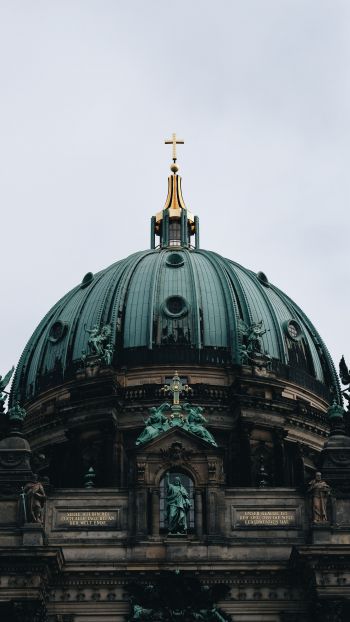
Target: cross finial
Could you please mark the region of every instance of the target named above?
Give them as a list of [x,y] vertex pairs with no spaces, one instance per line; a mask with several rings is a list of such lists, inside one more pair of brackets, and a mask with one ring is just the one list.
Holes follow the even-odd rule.
[[178,406],[180,403],[180,397],[183,392],[187,394],[192,393],[192,388],[187,385],[189,384],[183,384],[181,379],[176,370],[170,385],[165,384],[161,391],[166,395],[172,394],[173,398],[173,406]]
[[172,135],[172,139],[166,140],[165,139],[165,144],[172,144],[172,158],[174,162],[175,164],[177,159],[176,146],[178,144],[184,144],[184,141],[176,138],[176,133],[173,133]]

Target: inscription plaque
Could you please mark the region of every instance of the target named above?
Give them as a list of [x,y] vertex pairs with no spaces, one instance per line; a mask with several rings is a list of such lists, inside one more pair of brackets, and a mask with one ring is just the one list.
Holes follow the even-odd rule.
[[76,510],[72,511],[58,511],[56,517],[56,528],[62,528],[105,527],[117,527],[119,523],[119,510],[108,510],[102,511],[98,510],[94,511],[82,510]]
[[278,527],[282,528],[289,527],[296,527],[296,509],[280,510],[265,509],[257,510],[238,510],[232,507],[233,513],[233,528],[242,527]]

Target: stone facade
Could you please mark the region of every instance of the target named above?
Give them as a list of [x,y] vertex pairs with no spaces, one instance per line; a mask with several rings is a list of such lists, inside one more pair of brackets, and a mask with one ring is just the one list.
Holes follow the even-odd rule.
[[[149,585],[165,572],[179,572],[185,577],[196,577],[204,587],[221,584],[227,587],[226,598],[216,604],[223,619],[239,622],[347,621],[350,593],[350,494],[344,484],[350,474],[346,450],[347,438],[331,440],[325,397],[283,380],[271,371],[255,373],[249,365],[222,375],[220,384],[213,370],[202,371],[202,382],[192,384],[191,402],[202,405],[217,447],[176,426],[141,446],[134,445],[150,407],[162,402],[162,382],[174,371],[169,368],[153,384],[144,384],[144,372],[132,372],[132,384],[108,370],[98,370],[89,378],[80,373],[70,386],[45,394],[31,406],[23,430],[6,433],[0,448],[0,562],[2,570],[0,589],[0,610],[5,621],[18,620],[88,622],[119,622],[133,618],[128,587],[136,581]],[[164,513],[164,477],[167,472],[179,474],[191,482],[192,511],[187,535],[168,535]],[[32,468],[44,484],[46,497],[42,523],[25,522],[21,509],[20,487],[32,479]],[[326,500],[326,520],[315,522],[308,484],[324,461],[331,490]],[[97,479],[84,486],[84,475],[92,465]],[[184,368],[178,374],[189,380],[200,370]],[[19,475],[18,463],[25,468]]]

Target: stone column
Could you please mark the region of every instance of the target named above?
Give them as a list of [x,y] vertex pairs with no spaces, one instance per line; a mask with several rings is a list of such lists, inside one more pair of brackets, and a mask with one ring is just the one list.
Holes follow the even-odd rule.
[[194,507],[195,515],[195,527],[196,535],[200,538],[202,537],[203,533],[203,511],[202,492],[200,489],[196,489],[195,492],[195,509]]
[[159,497],[160,493],[158,489],[153,489],[152,492],[152,535],[154,536],[158,536],[159,534],[160,516],[160,508]]

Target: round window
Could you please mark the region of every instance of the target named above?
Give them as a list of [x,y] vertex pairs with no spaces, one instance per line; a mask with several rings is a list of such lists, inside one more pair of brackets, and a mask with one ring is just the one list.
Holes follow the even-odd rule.
[[93,280],[94,276],[92,272],[88,272],[83,278],[81,284],[81,289],[82,289],[88,286]]
[[257,277],[260,282],[267,287],[269,286],[269,282],[267,277],[266,274],[260,271],[257,273]]
[[298,322],[295,320],[290,320],[285,323],[285,330],[288,336],[292,339],[296,341],[300,339],[302,335],[302,331],[300,326]]
[[180,266],[184,265],[184,260],[182,256],[178,253],[173,252],[173,253],[168,254],[166,260],[166,264],[171,267],[180,267]]
[[165,314],[171,317],[181,317],[187,314],[189,310],[189,305],[183,297],[175,295],[177,296],[169,296],[163,304],[163,310]]
[[57,342],[63,338],[66,332],[67,328],[67,323],[64,322],[60,320],[58,320],[52,325],[49,334],[49,339],[52,343],[56,343]]

